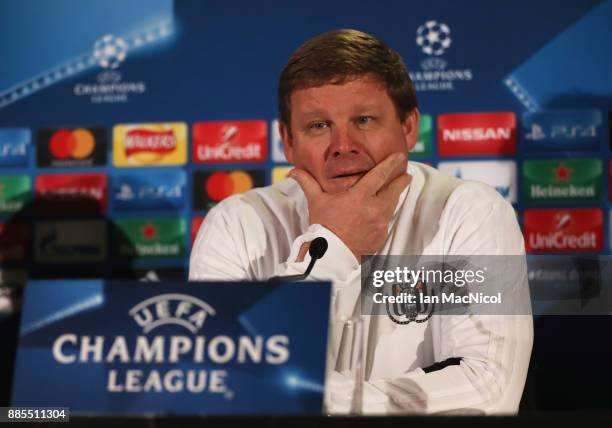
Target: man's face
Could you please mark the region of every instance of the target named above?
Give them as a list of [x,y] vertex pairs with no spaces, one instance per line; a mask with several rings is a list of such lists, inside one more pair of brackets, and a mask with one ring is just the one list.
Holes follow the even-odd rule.
[[392,153],[401,152],[407,154],[416,142],[418,134],[418,124],[419,114],[417,109],[407,115],[406,120],[400,121],[394,105],[386,90],[385,85],[373,77],[366,75],[340,85],[328,84],[322,86],[296,90],[291,93],[291,138],[286,124],[280,123],[280,130],[287,159],[298,168],[306,170],[316,179],[325,192],[336,193],[346,190],[354,185],[371,169]]

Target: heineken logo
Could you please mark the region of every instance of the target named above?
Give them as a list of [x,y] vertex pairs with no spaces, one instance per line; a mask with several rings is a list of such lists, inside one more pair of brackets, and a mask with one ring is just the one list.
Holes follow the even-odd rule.
[[31,184],[30,177],[26,175],[13,175],[11,176],[0,176],[0,213],[13,213],[17,212],[23,208],[25,203],[31,198]]
[[580,201],[601,199],[602,191],[602,179],[603,169],[601,160],[597,159],[548,159],[546,160],[526,160],[523,165],[523,194],[526,202],[551,201],[560,201],[575,200]]
[[570,179],[570,175],[572,171],[572,169],[567,167],[562,162],[558,167],[554,169],[555,179],[558,182],[564,181],[569,183]]
[[152,240],[156,239],[157,235],[157,230],[158,230],[153,224],[149,223],[148,224],[144,226],[141,230],[143,239],[148,240]]
[[119,244],[118,255],[125,257],[147,258],[152,257],[182,257],[185,252],[186,225],[184,219],[174,218],[157,218],[155,219],[121,219],[116,221],[119,230],[118,231],[121,235],[116,240]]

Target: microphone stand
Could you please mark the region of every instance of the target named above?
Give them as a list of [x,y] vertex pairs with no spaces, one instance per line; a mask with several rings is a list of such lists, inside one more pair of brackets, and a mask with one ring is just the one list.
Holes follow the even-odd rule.
[[323,257],[328,248],[328,244],[326,239],[322,237],[316,237],[310,244],[309,253],[311,260],[306,270],[303,274],[297,274],[285,276],[279,276],[271,277],[268,281],[298,281],[306,279],[312,270],[317,260]]

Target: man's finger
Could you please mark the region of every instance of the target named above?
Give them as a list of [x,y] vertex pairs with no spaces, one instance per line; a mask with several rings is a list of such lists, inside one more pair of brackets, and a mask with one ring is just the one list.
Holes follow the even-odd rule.
[[318,195],[323,192],[318,182],[306,171],[298,168],[295,168],[288,173],[288,177],[292,178],[298,182],[304,193],[309,203]]
[[389,199],[393,200],[397,202],[397,199],[402,192],[410,183],[413,177],[407,173],[403,173],[394,179],[385,187],[379,192],[377,196],[383,199]]
[[405,164],[406,155],[402,153],[395,153],[390,155],[373,168],[359,181],[355,187],[362,189],[369,195],[375,195],[389,180],[402,172]]

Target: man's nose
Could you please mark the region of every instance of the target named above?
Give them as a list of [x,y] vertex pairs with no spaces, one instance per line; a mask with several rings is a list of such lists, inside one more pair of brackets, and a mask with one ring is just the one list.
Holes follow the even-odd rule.
[[357,154],[362,150],[362,145],[359,140],[359,136],[357,132],[351,129],[350,125],[344,126],[337,125],[332,127],[331,138],[331,143],[329,149],[329,154],[334,157],[350,154]]

